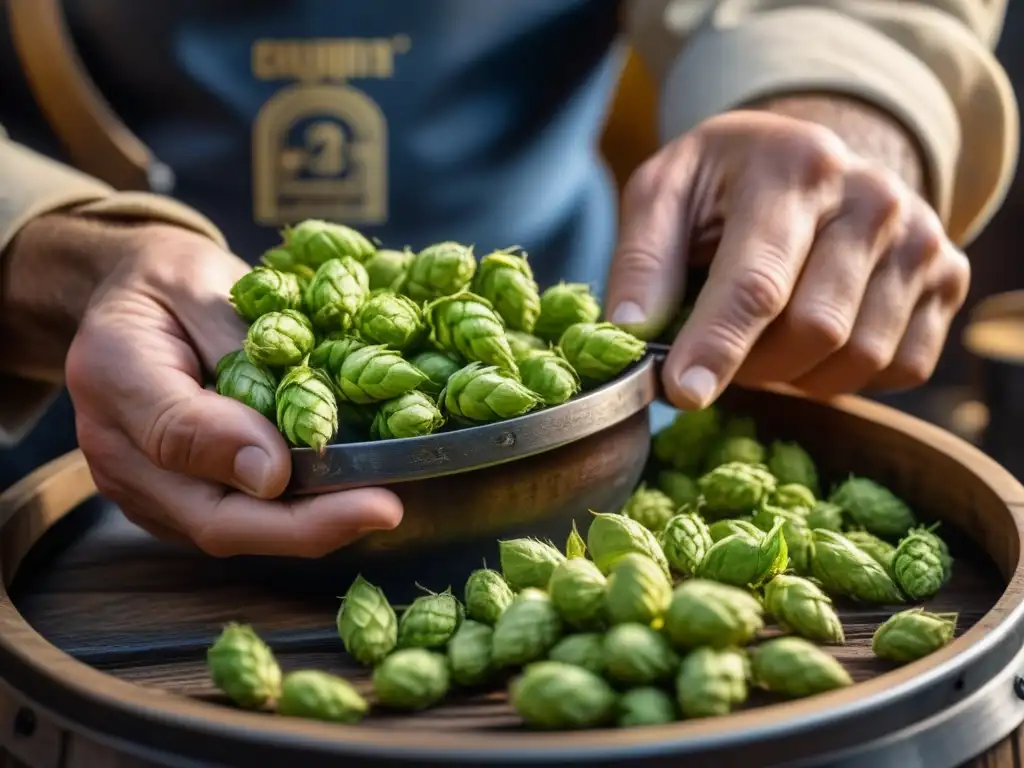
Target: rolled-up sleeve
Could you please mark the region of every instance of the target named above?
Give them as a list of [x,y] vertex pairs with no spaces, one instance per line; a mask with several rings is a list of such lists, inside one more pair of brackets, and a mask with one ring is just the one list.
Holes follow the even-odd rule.
[[627,23],[633,47],[660,83],[660,135],[667,142],[710,116],[772,96],[805,92],[847,94],[867,101],[891,113],[915,135],[923,150],[935,206],[953,239],[965,245],[984,227],[1003,201],[1017,163],[1019,125],[1016,99],[1010,82],[992,52],[1002,28],[1006,0],[825,0],[817,3],[780,0],[634,0],[627,8]]

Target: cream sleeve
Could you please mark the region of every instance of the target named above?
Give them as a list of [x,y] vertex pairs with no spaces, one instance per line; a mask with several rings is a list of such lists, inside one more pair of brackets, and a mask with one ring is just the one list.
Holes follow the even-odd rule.
[[888,111],[910,129],[922,145],[935,198],[931,201],[945,222],[950,238],[966,246],[989,221],[1005,197],[1017,163],[1019,124],[1016,100],[1010,82],[992,52],[1002,29],[1007,0],[655,0],[632,0],[625,9],[632,46],[658,81],[661,89],[659,128],[663,142],[682,134],[710,116],[768,96],[811,91],[839,93],[860,97]]
[[[123,221],[155,220],[176,224],[204,234],[226,248],[224,237],[215,225],[203,215],[170,198],[139,192],[118,192],[106,184],[35,152],[9,139],[0,125],[0,257],[23,226],[38,216],[59,211],[90,218]],[[6,360],[0,350],[0,446],[14,445],[34,426],[61,388],[63,381],[32,381],[10,374],[17,361]],[[4,286],[0,283],[0,300],[4,294]],[[40,261],[45,260],[45,254],[39,254]],[[4,274],[0,263],[0,281]]]

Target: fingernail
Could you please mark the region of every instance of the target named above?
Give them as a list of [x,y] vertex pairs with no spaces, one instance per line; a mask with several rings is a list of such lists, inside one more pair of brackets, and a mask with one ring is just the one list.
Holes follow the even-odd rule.
[[638,325],[646,322],[647,318],[646,314],[642,308],[634,302],[630,301],[625,301],[617,306],[611,315],[611,322],[618,325]]
[[254,446],[246,446],[237,453],[233,464],[234,478],[234,483],[240,490],[257,496],[264,490],[271,467],[271,460],[269,455],[261,448]]
[[680,394],[700,408],[706,407],[714,395],[718,387],[718,379],[712,371],[702,366],[695,366],[688,369],[679,377],[678,384]]

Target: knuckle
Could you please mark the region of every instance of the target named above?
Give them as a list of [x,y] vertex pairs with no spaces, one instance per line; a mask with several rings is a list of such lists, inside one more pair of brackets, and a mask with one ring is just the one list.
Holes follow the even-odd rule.
[[805,128],[796,154],[804,188],[834,187],[845,174],[848,164],[845,146],[840,138],[832,131],[824,126],[808,123]]
[[901,255],[910,266],[922,267],[937,261],[946,249],[947,240],[944,231],[936,218],[925,216],[915,218],[904,241]]
[[940,285],[944,298],[953,306],[959,309],[965,302],[970,288],[971,280],[971,268],[969,260],[963,252],[956,248],[950,247],[947,251],[946,257],[947,261],[945,273]]
[[200,449],[200,433],[199,424],[189,416],[189,411],[183,400],[166,405],[156,413],[145,435],[143,443],[146,453],[156,465],[162,469],[173,471],[195,466]]
[[229,537],[222,536],[217,527],[209,523],[205,523],[186,527],[185,534],[193,543],[197,547],[206,555],[217,558],[226,558],[239,554],[234,544]]
[[623,245],[616,258],[617,274],[622,275],[626,274],[641,278],[646,278],[660,274],[664,265],[663,259],[657,250],[651,245],[647,243],[634,241]]
[[781,313],[789,299],[789,288],[781,267],[768,266],[772,261],[777,263],[782,260],[774,257],[766,257],[762,266],[749,269],[737,277],[733,291],[733,300],[736,311],[746,320],[759,321],[770,321]]
[[643,163],[630,175],[623,190],[623,196],[630,204],[637,205],[653,202],[663,185],[664,171],[664,164],[661,157],[656,155]]
[[914,354],[898,362],[899,379],[910,387],[920,386],[928,382],[932,376],[937,364],[937,359],[927,354]]
[[891,225],[900,220],[902,213],[904,196],[901,184],[893,174],[884,169],[870,167],[860,171],[858,181],[862,189],[858,196],[871,229],[876,231]]
[[806,343],[814,348],[833,352],[843,347],[848,340],[852,331],[852,320],[838,307],[833,304],[823,302],[794,312],[789,324],[799,336],[807,339]]
[[885,345],[873,339],[857,339],[848,344],[848,356],[857,369],[873,373],[877,373],[887,368],[892,359],[892,353],[888,351]]

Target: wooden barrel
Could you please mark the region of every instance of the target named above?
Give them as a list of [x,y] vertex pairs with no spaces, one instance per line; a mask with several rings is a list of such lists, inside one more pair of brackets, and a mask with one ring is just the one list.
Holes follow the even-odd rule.
[[[0,498],[0,740],[8,765],[47,768],[175,766],[486,765],[822,766],[886,768],[1020,766],[1019,727],[1024,718],[1024,673],[1021,540],[1024,532],[1024,487],[989,458],[948,433],[882,406],[851,397],[828,405],[780,393],[736,392],[728,393],[729,407],[756,416],[763,439],[797,439],[813,451],[830,482],[853,472],[874,477],[904,496],[924,518],[938,518],[957,559],[953,582],[926,605],[933,610],[960,612],[958,636],[948,647],[918,662],[897,668],[872,657],[869,638],[892,609],[838,603],[849,642],[833,651],[858,683],[850,688],[792,703],[755,697],[746,709],[725,717],[640,729],[541,734],[524,730],[500,691],[455,696],[435,709],[414,715],[374,714],[359,726],[336,726],[232,709],[211,689],[203,662],[205,649],[228,620],[250,621],[273,646],[285,669],[315,667],[343,673],[365,690],[368,676],[345,659],[333,627],[345,553],[313,563],[254,558],[218,559],[153,540],[127,524],[117,511],[96,497],[85,461],[75,452],[43,468]],[[429,571],[419,574],[428,587],[439,587]]]

